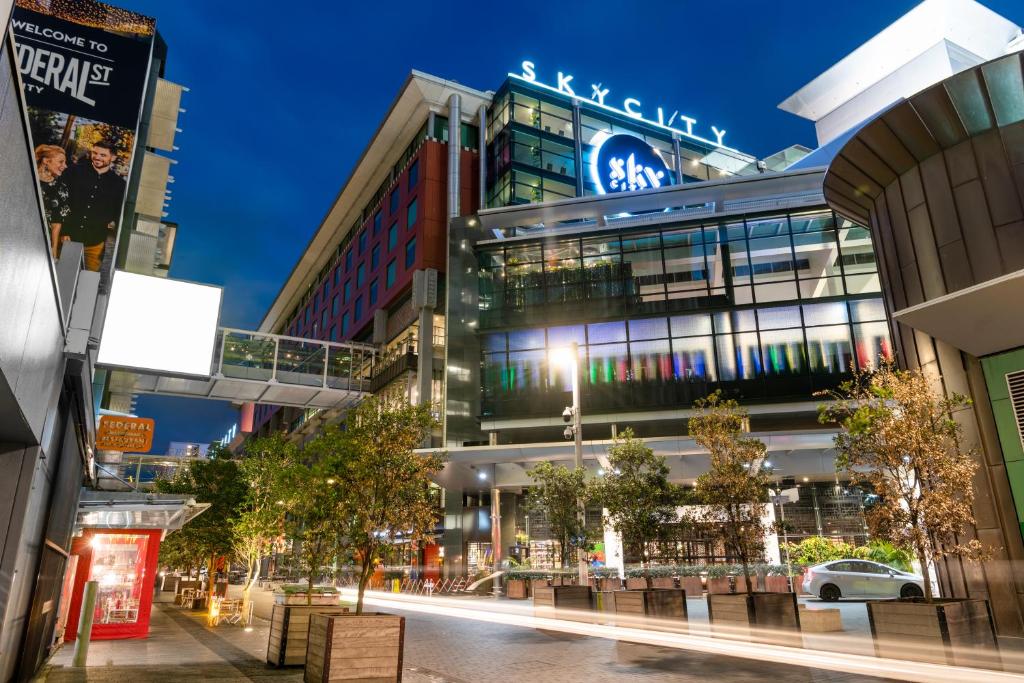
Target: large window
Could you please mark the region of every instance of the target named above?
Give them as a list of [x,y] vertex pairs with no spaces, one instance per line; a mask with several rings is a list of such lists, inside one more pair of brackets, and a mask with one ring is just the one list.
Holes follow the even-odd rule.
[[407,270],[414,265],[416,256],[416,238],[414,237],[407,242],[405,249],[405,266]]
[[[383,212],[378,210],[374,216],[373,223],[373,233],[374,235],[378,234],[382,228]],[[365,248],[365,244],[361,237],[360,249]]]
[[409,204],[407,208],[407,229],[412,229],[416,223],[418,212],[417,200],[413,199]]
[[397,214],[400,204],[400,190],[396,187],[391,193],[389,201],[389,214],[392,218]]
[[363,299],[362,296],[358,296],[355,301],[353,313],[353,320],[357,322],[362,318]]
[[365,251],[367,244],[367,231],[363,229],[360,233],[358,237],[358,246],[359,254],[362,255]]
[[398,222],[392,224],[388,232],[387,250],[390,252],[397,246],[398,238]]
[[379,265],[380,255],[380,245],[376,244],[372,249],[371,253],[370,270],[371,272],[375,272]]
[[365,281],[365,263],[360,263],[357,268],[356,285],[357,290],[362,287]]
[[[846,222],[836,231],[834,216],[827,210],[802,214],[769,216],[721,222],[673,226],[655,230],[511,245],[481,251],[480,288],[481,326],[511,326],[528,322],[566,320],[576,317],[606,317],[817,300],[856,295],[868,295],[879,292],[879,282],[869,234],[862,228]],[[544,179],[534,177],[542,199]],[[586,309],[579,306],[566,307],[566,303],[586,303]]]
[[550,350],[578,344],[585,409],[604,410],[647,408],[687,405],[717,388],[744,399],[809,398],[815,390],[835,386],[850,370],[871,368],[892,355],[882,302],[878,298],[763,307],[523,329],[481,335],[484,414],[503,415],[558,414],[571,390],[566,369],[548,362]]
[[394,259],[388,263],[386,268],[385,287],[387,289],[391,288],[395,284],[396,278],[396,260]]
[[378,290],[378,280],[374,279],[370,284],[368,293],[368,297],[369,305],[372,306],[377,302]]
[[412,191],[418,183],[418,159],[413,161],[409,168],[408,175],[407,187],[409,191]]

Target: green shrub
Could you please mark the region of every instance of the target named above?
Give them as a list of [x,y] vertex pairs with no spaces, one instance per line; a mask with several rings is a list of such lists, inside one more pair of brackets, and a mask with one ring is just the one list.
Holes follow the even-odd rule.
[[553,578],[551,570],[534,569],[517,567],[513,567],[505,571],[504,576],[505,580],[522,580],[545,579]]
[[736,575],[742,571],[741,569],[737,569],[736,565],[728,564],[715,564],[706,566],[706,571],[708,578],[721,578]]
[[598,567],[593,570],[594,578],[618,578],[619,574],[617,568],[611,567]]
[[[280,587],[280,591],[288,595],[297,594],[306,594],[308,586],[305,584],[285,584]],[[322,594],[329,595],[338,593],[337,587],[329,586],[314,586],[313,590],[313,594]]]
[[643,578],[646,576],[654,578],[672,577],[678,575],[678,567],[675,565],[653,565],[645,567],[636,566],[625,569],[627,578]]
[[705,569],[705,565],[680,565],[678,568],[678,576],[685,577],[700,576]]
[[789,571],[785,565],[777,564],[765,565],[767,576],[789,576]]
[[798,543],[791,543],[785,544],[785,550],[789,555],[791,562],[803,566],[811,566],[825,562],[854,557],[854,547],[842,541],[836,541],[820,536],[813,536],[804,539]]

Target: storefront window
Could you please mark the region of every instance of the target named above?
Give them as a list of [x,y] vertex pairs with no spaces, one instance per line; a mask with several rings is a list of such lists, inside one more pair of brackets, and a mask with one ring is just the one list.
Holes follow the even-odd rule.
[[97,534],[92,541],[92,560],[89,580],[98,582],[98,587],[94,620],[97,624],[137,623],[139,615],[139,607],[142,595],[148,536],[128,534]]

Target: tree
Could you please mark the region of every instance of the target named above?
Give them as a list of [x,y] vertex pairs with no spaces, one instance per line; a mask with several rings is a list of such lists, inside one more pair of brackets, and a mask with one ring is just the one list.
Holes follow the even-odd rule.
[[962,428],[953,415],[971,404],[963,395],[940,396],[920,371],[901,371],[886,363],[873,372],[860,372],[836,390],[816,394],[835,401],[818,409],[821,423],[838,423],[843,429],[834,439],[837,452],[837,467],[869,482],[878,498],[864,513],[873,537],[912,550],[922,569],[926,602],[933,602],[929,562],[954,554],[969,559],[981,559],[987,554],[978,539],[962,543],[960,539],[974,523],[972,482],[977,469],[976,451],[962,447]]
[[237,514],[231,519],[232,543],[235,558],[246,565],[246,575],[243,591],[242,613],[247,614],[252,590],[259,577],[260,562],[271,550],[274,542],[283,532],[285,513],[284,499],[289,475],[295,466],[300,466],[297,447],[279,433],[272,436],[254,439],[247,444],[244,455],[238,462],[241,477],[245,485],[245,493]]
[[694,493],[699,506],[696,516],[739,562],[743,569],[747,595],[754,593],[748,566],[763,559],[766,528],[763,521],[766,511],[768,476],[764,463],[767,448],[761,440],[745,436],[748,414],[733,400],[723,400],[718,391],[695,403],[697,413],[689,419],[689,435],[710,454],[710,469],[697,478]]
[[297,558],[300,570],[307,583],[307,604],[311,604],[314,585],[324,574],[327,566],[342,550],[343,523],[345,512],[341,503],[342,496],[335,479],[324,474],[324,464],[316,461],[317,451],[322,451],[326,434],[335,432],[337,428],[331,427],[307,445],[305,456],[314,458],[311,463],[299,463],[288,471],[286,488],[287,492],[284,496],[286,510],[285,527],[288,534],[297,545]]
[[573,556],[581,550],[589,550],[592,540],[580,515],[579,502],[586,504],[592,497],[593,491],[587,481],[585,471],[581,468],[571,470],[563,465],[554,465],[548,462],[543,462],[527,473],[538,485],[529,490],[527,496],[527,508],[541,512],[545,517],[553,535],[560,542],[560,554],[562,565],[567,567],[571,565]]
[[682,499],[682,489],[668,481],[669,470],[664,457],[658,456],[640,439],[635,437],[632,429],[626,429],[609,448],[608,457],[610,467],[596,487],[598,499],[607,512],[607,520],[613,529],[622,536],[624,546],[641,558],[644,576],[649,587],[651,582],[644,559],[652,542],[664,539],[670,525],[679,521],[677,507]]
[[174,478],[170,480],[157,480],[156,487],[157,492],[192,495],[199,503],[209,503],[210,507],[183,527],[175,536],[179,536],[176,542],[192,549],[207,566],[209,584],[213,586],[217,558],[231,556],[233,549],[233,535],[230,521],[235,515],[246,493],[246,488],[241,476],[238,462],[232,459],[230,452],[215,444],[209,449],[207,458],[193,460],[179,468]]
[[375,558],[396,541],[415,543],[429,540],[437,524],[436,501],[430,492],[431,478],[444,466],[445,456],[436,453],[420,454],[414,452],[429,436],[436,423],[427,404],[414,406],[404,403],[390,403],[378,398],[369,398],[349,413],[343,430],[330,426],[307,446],[307,450],[315,460],[322,475],[334,481],[332,488],[338,492],[334,518],[340,536],[344,536],[359,567],[357,613],[362,613],[365,588],[372,574]]

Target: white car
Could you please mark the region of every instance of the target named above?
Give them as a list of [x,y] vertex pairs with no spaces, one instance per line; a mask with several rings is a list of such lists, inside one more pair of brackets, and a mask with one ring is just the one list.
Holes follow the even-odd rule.
[[902,598],[921,597],[924,593],[924,585],[922,576],[899,570],[877,562],[862,560],[845,559],[823,563],[809,568],[805,572],[802,584],[804,592],[819,596],[821,600],[830,602],[849,597],[882,599],[887,598]]

